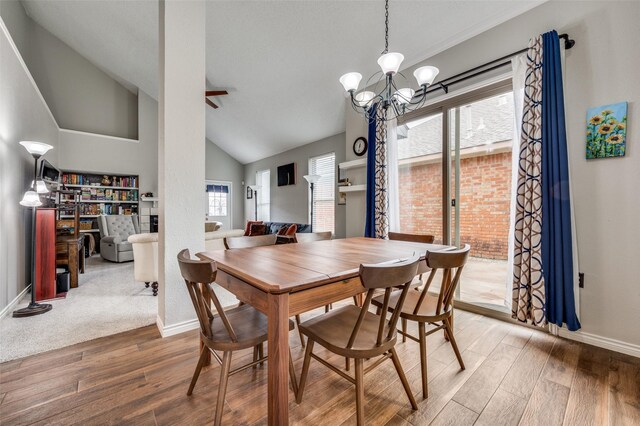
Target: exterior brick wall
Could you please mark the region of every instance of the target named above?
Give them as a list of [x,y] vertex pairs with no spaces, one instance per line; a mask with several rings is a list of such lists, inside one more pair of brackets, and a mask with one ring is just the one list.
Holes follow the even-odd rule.
[[[507,260],[511,180],[511,151],[460,159],[460,199],[456,201],[460,204],[460,242],[472,245],[471,256]],[[399,166],[400,194],[400,227],[403,232],[416,233],[429,233],[436,236],[436,241],[442,241],[442,195],[441,166],[439,162],[414,166]]]

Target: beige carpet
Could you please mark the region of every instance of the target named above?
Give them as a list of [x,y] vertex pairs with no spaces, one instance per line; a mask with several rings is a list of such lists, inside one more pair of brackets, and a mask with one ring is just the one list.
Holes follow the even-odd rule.
[[[79,275],[79,287],[71,290],[65,299],[51,301],[53,309],[45,314],[26,318],[13,318],[10,313],[0,320],[0,362],[3,362],[105,336],[141,327],[155,323],[157,314],[157,297],[153,297],[151,288],[145,288],[144,283],[135,282],[133,276],[133,262],[117,264],[105,261],[98,255],[93,255],[87,262],[85,274]],[[27,307],[31,294],[27,294],[17,308]]]

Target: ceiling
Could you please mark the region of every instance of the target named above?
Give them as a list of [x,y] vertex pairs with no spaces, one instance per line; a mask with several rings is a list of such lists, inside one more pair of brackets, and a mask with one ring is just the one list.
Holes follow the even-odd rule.
[[[366,78],[378,69],[376,61],[384,46],[384,3],[380,1],[208,1],[206,13],[206,44],[208,88],[226,88],[230,96],[215,98],[220,109],[207,108],[207,137],[243,164],[248,163],[345,131],[344,92],[337,79],[346,72],[357,70]],[[38,23],[131,90],[140,89],[157,99],[158,89],[158,3],[153,1],[22,0],[27,13]],[[524,12],[544,0],[520,1],[398,1],[390,3],[390,50],[405,54],[403,67],[412,65]]]

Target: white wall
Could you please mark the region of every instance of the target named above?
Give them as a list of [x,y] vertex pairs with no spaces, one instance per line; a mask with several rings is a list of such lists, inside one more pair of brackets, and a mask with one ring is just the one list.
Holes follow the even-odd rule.
[[244,178],[244,166],[208,139],[206,139],[206,150],[205,179],[210,180],[228,181],[232,182],[232,203],[232,228],[244,228],[244,199],[243,195],[247,189],[243,186]]
[[124,139],[88,133],[60,131],[60,140],[59,168],[66,170],[73,170],[89,172],[106,173],[138,174],[140,178],[140,193],[151,192],[158,195],[158,103],[141,90],[138,97],[139,107],[139,140]]
[[[640,146],[637,135],[640,129],[640,86],[637,81],[640,62],[637,43],[640,39],[640,2],[568,2],[552,1],[542,5],[493,29],[433,57],[418,65],[431,64],[441,69],[441,79],[526,47],[530,37],[555,29],[560,33],[568,32],[577,44],[566,54],[565,96],[566,120],[572,182],[574,193],[580,269],[585,275],[585,288],[581,290],[579,300],[583,333],[604,337],[632,345],[640,345],[640,261],[640,227],[637,222],[640,215]],[[585,161],[585,131],[586,111],[589,107],[629,100],[628,148],[627,157]],[[354,136],[361,131],[362,122],[351,119],[347,112],[347,156]],[[347,222],[358,222],[358,218],[348,218]],[[411,75],[412,67],[404,75]]]
[[138,103],[136,93],[130,91],[30,18],[19,1],[11,0],[3,0],[2,15],[28,67],[60,127],[68,129],[135,139],[138,137]]
[[[270,190],[271,202],[271,221],[278,222],[309,223],[308,182],[302,177],[308,173],[308,164],[309,158],[331,152],[335,152],[336,158],[336,169],[338,163],[345,161],[344,152],[344,142],[345,134],[341,133],[252,163],[246,164],[244,168],[244,178],[246,186],[255,184],[255,171],[270,169],[271,173],[271,186]],[[277,187],[277,167],[292,162],[296,163],[297,168],[296,185]],[[337,205],[338,194],[336,189],[335,224],[335,236],[342,239],[345,235],[345,214],[346,210],[344,205]],[[254,209],[254,200],[247,200],[245,192],[244,212],[246,220],[252,220]]]
[[[33,159],[19,143],[22,140],[34,140],[44,142],[54,146],[53,150],[44,157],[56,165],[58,154],[58,127],[37,89],[9,35],[2,18],[0,18],[0,205],[0,310],[4,309],[30,283],[30,247],[28,243],[31,225],[30,210],[21,207],[19,203],[25,190],[29,187],[33,178]],[[5,9],[2,3],[0,11]]]

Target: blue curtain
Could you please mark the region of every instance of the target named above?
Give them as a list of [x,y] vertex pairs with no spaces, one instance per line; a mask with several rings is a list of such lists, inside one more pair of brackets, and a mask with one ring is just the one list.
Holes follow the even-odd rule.
[[366,219],[364,236],[366,237],[375,238],[375,181],[376,149],[376,130],[377,104],[375,104],[371,107],[372,113],[368,125],[368,140],[367,163],[366,202]]
[[581,327],[575,311],[571,214],[569,191],[569,177],[561,62],[559,39],[556,30],[543,34],[542,99],[542,241],[542,260],[546,297],[546,314],[548,322],[561,326],[566,323],[569,330],[574,331]]

